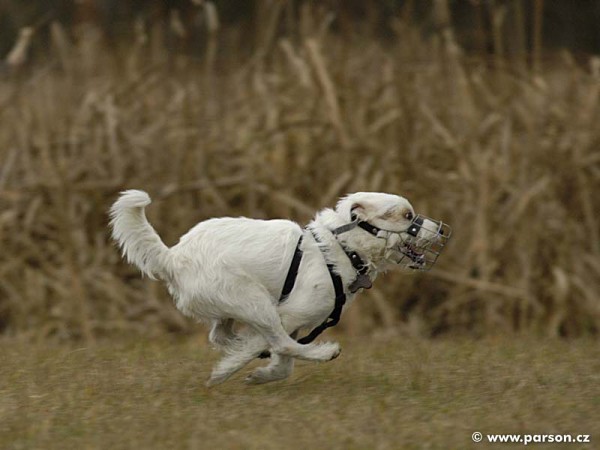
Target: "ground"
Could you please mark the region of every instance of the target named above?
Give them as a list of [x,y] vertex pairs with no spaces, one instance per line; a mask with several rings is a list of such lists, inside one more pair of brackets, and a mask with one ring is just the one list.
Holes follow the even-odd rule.
[[[390,334],[377,337],[342,339],[343,350],[339,359],[321,364],[299,362],[290,380],[259,386],[244,386],[243,372],[225,384],[209,389],[203,385],[218,355],[200,338],[135,339],[106,341],[87,346],[50,343],[34,344],[11,338],[0,339],[0,449],[184,449],[268,449],[321,448],[325,449],[520,448],[524,445],[472,443],[472,433],[571,434],[591,434],[589,445],[570,444],[561,448],[600,448],[600,347],[595,340],[550,340],[522,337],[474,339],[452,338],[421,340]],[[542,449],[560,448],[554,444],[538,444]]]

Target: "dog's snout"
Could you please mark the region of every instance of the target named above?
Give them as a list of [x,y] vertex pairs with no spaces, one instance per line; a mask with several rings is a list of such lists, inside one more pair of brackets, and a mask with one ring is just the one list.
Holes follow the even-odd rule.
[[443,236],[444,234],[444,230],[442,229],[440,229],[439,234]]

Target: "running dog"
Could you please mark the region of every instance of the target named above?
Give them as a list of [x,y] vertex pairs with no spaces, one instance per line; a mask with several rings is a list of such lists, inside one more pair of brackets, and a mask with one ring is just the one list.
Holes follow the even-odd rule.
[[[226,354],[214,368],[206,385],[212,386],[223,382],[258,356],[270,356],[269,364],[257,369],[245,379],[248,384],[259,384],[286,378],[291,374],[295,358],[313,361],[330,361],[340,354],[340,346],[333,342],[312,343],[314,336],[338,321],[342,306],[350,305],[359,291],[369,287],[378,275],[394,264],[417,270],[427,270],[433,265],[450,236],[450,229],[446,224],[416,214],[410,203],[403,197],[386,193],[358,192],[340,199],[335,208],[321,210],[305,229],[290,220],[258,220],[246,218],[213,218],[197,224],[169,249],[164,243],[145,217],[145,207],[152,202],[147,193],[139,190],[123,191],[110,210],[112,234],[127,260],[152,279],[158,278],[165,283],[178,309],[185,315],[211,325],[209,341]],[[313,333],[303,339],[295,340],[300,330],[313,329]],[[248,325],[236,332],[235,322]]]

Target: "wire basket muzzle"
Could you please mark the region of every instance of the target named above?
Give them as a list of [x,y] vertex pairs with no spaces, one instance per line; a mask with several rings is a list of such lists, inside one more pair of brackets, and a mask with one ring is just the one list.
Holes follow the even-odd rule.
[[451,236],[451,227],[446,223],[421,215],[417,215],[413,220],[407,230],[401,233],[398,244],[395,250],[398,252],[396,264],[409,269],[426,271],[431,269],[436,262],[441,253]]

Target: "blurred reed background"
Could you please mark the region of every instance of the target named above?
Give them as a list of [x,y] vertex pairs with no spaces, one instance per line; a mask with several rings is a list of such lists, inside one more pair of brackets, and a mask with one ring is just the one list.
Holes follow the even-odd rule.
[[[120,32],[107,32],[95,4],[111,6],[111,2],[79,2],[78,16],[63,22],[58,15],[28,12],[30,20],[6,48],[0,79],[0,333],[38,338],[87,339],[125,333],[191,333],[198,327],[178,314],[161,284],[142,279],[135,268],[126,265],[109,239],[106,212],[122,188],[146,189],[155,200],[148,210],[149,219],[169,246],[198,221],[217,216],[286,217],[306,224],[317,209],[333,205],[340,194],[361,190],[387,191],[407,196],[419,212],[450,222],[455,235],[432,273],[417,275],[387,274],[356,302],[342,321],[342,328],[353,335],[379,329],[396,329],[417,336],[519,332],[566,336],[597,334],[600,329],[600,57],[587,54],[545,48],[545,2],[541,1],[462,2],[461,22],[445,0],[349,3],[281,0],[255,0],[236,10],[235,3],[197,0],[180,9],[148,8],[120,20]],[[18,2],[5,2],[4,11],[22,12]]]

